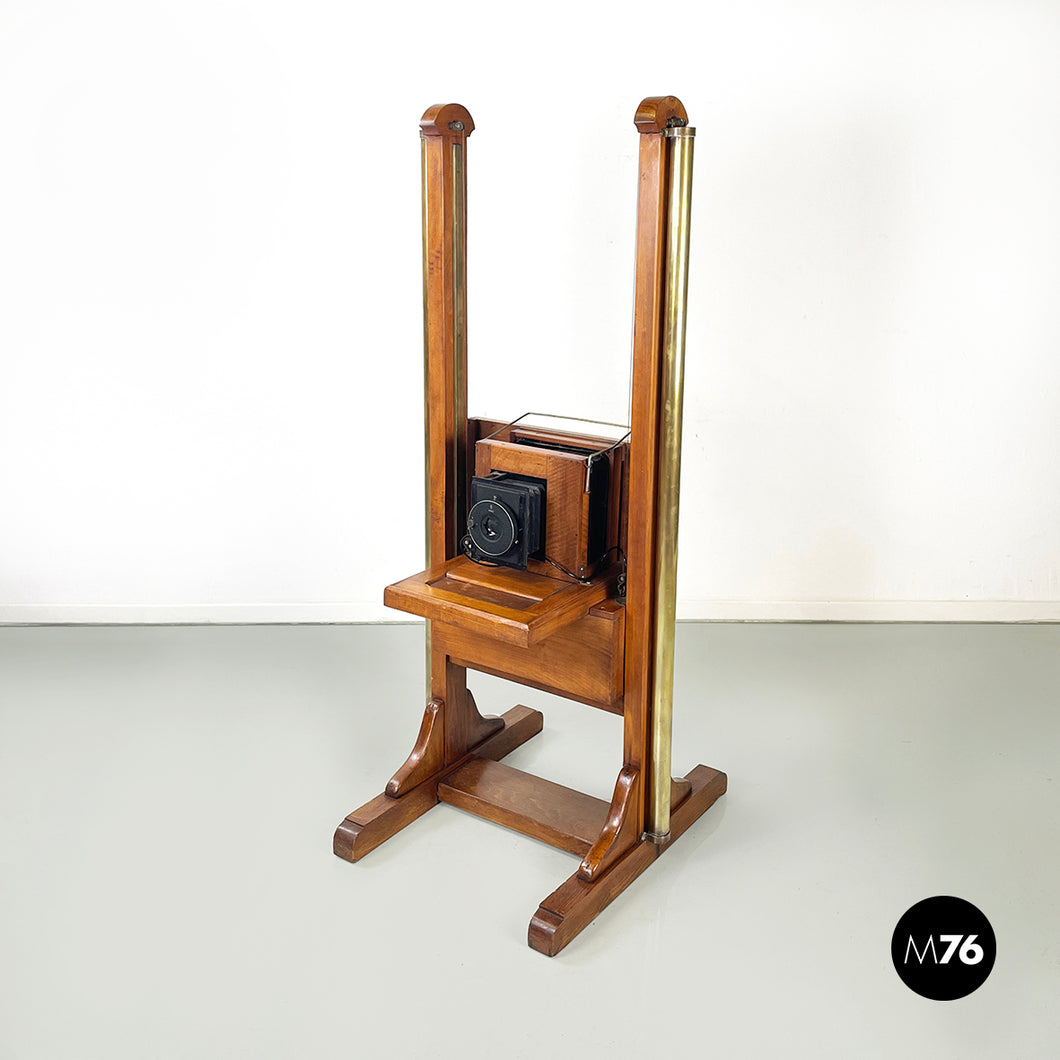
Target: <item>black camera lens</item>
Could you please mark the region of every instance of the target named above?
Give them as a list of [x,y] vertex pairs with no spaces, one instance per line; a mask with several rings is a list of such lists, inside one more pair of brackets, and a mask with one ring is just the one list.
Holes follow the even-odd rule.
[[495,500],[481,500],[474,504],[468,514],[467,530],[475,546],[482,552],[490,556],[503,556],[516,544],[518,535],[517,521],[510,509],[504,503]]

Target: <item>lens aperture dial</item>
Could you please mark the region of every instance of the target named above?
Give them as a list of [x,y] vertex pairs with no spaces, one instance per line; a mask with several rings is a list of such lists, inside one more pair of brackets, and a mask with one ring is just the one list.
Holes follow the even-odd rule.
[[474,504],[468,513],[467,524],[468,532],[475,546],[483,553],[489,556],[503,556],[518,542],[518,523],[511,510],[502,502],[494,498],[481,500]]

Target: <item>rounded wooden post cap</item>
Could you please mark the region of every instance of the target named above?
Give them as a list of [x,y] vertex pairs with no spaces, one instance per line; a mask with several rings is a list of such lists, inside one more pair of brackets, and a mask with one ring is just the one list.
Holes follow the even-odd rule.
[[460,104],[450,103],[428,107],[419,123],[424,136],[466,137],[472,132],[475,126],[469,111]]
[[637,108],[634,119],[636,127],[641,134],[650,133],[661,133],[668,127],[687,124],[688,120],[684,106],[676,96],[667,96],[649,97],[644,99]]

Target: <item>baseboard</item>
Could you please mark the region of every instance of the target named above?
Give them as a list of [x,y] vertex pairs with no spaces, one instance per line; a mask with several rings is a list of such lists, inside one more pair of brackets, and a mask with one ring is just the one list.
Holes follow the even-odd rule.
[[335,624],[419,621],[384,607],[381,603],[279,604],[217,605],[190,604],[152,605],[0,605],[0,625],[75,625],[88,624],[113,625]]
[[[1060,601],[967,600],[961,601],[807,601],[685,600],[678,604],[677,616],[680,621],[825,622],[997,622],[1060,623]],[[374,603],[327,603],[321,604],[171,605],[0,605],[0,625],[294,624],[340,624],[419,621]]]
[[713,600],[687,600],[678,604],[677,615],[679,620],[698,621],[821,622],[941,622],[948,623],[971,622],[1060,622],[1060,601],[974,600],[826,600],[802,601]]

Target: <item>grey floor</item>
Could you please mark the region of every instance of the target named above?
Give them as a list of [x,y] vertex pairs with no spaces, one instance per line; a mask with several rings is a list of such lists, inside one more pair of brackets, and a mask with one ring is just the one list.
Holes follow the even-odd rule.
[[[577,867],[571,856],[441,805],[355,866],[331,855],[332,830],[346,813],[376,794],[411,747],[423,704],[420,626],[68,628],[0,628],[0,1058],[25,1058],[585,1057],[590,1055],[804,1057],[1058,1057],[1060,1045],[1060,626],[684,625],[678,627],[674,772],[702,762],[728,771],[731,792],[555,960],[525,947],[526,926],[539,901]],[[888,942],[898,917],[914,902],[937,893],[964,896],[987,913],[999,941],[996,968],[980,990],[959,1002],[931,1002],[908,992],[891,967]],[[520,700],[545,711],[546,731],[508,758],[512,764],[608,798],[620,763],[621,719],[472,674],[481,709],[495,713]]]

